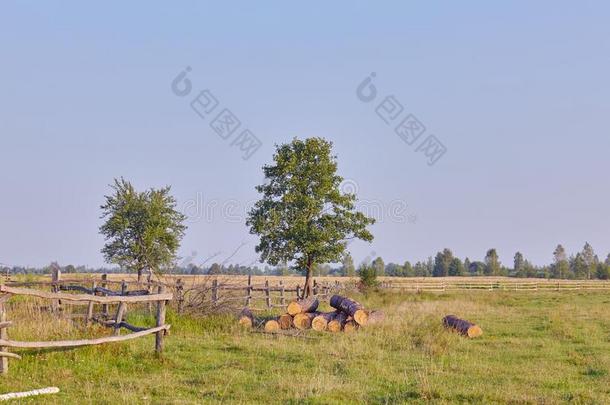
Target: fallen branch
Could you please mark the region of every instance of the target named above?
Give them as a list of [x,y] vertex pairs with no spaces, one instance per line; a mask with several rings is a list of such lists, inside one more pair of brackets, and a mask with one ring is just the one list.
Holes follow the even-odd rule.
[[9,400],[34,396],[46,394],[55,394],[60,392],[59,388],[55,387],[49,387],[47,388],[40,389],[29,391],[23,392],[9,393],[0,395],[0,401],[4,401]]

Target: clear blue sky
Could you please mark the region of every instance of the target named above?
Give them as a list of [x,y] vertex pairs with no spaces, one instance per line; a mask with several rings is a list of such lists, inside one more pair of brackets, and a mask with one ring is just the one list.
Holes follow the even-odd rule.
[[[421,260],[447,246],[461,257],[482,258],[488,248],[497,247],[503,262],[510,265],[517,249],[538,264],[548,263],[558,242],[574,253],[588,240],[602,258],[610,251],[610,227],[608,171],[610,92],[610,7],[608,2],[526,1],[500,2],[282,2],[188,2],[173,4],[150,2],[108,2],[102,3],[6,1],[0,13],[0,263],[43,266],[53,260],[66,264],[102,265],[99,207],[113,177],[124,176],[140,188],[171,185],[181,208],[191,216],[181,255],[197,252],[195,263],[214,253],[225,259],[243,242],[232,261],[251,263],[256,239],[248,234],[240,211],[257,196],[253,186],[262,180],[260,167],[271,159],[274,144],[296,137],[322,136],[334,141],[341,173],[365,200],[379,202],[387,213],[372,229],[376,241],[350,245],[357,262],[374,252],[388,261]],[[248,161],[242,160],[240,152],[216,134],[189,106],[193,95],[207,88],[264,143]],[[433,166],[428,166],[424,155],[402,141],[375,113],[375,106],[387,95],[392,95],[447,147],[447,153]],[[379,98],[368,105],[356,97],[356,86],[373,71]],[[194,93],[183,98],[172,94],[171,81],[188,65]],[[390,216],[398,200],[408,204]]]

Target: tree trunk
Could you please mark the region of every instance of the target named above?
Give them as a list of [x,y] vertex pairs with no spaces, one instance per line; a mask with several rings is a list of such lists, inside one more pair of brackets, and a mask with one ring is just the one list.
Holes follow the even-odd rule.
[[333,295],[330,300],[330,305],[334,308],[343,312],[353,318],[356,323],[363,326],[367,323],[368,319],[368,313],[365,311],[363,305],[349,298],[337,295]]
[[303,291],[303,295],[302,298],[307,298],[312,295],[313,289],[312,270],[313,272],[313,260],[309,256],[307,262],[307,267],[305,283]]
[[460,319],[453,315],[447,315],[443,320],[443,325],[448,328],[452,329],[463,335],[471,338],[481,336],[483,333],[482,329],[477,325],[465,320]]

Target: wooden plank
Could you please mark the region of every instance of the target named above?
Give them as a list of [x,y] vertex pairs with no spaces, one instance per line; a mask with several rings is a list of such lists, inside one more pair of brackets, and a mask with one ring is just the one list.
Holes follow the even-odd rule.
[[35,349],[40,348],[52,348],[75,347],[104,344],[106,343],[119,342],[133,339],[163,331],[169,330],[172,325],[164,325],[147,329],[143,331],[120,336],[112,336],[100,338],[65,341],[29,342],[9,340],[0,339],[0,346],[22,348],[31,348]]
[[171,300],[173,297],[172,293],[165,293],[161,295],[124,296],[115,296],[101,297],[82,294],[51,293],[30,289],[10,287],[3,285],[0,288],[0,292],[22,295],[33,296],[46,299],[71,301],[86,302],[92,301],[96,303],[119,303],[123,302],[128,303],[149,302],[161,300]]
[[11,321],[4,321],[0,322],[0,329],[3,328],[9,327],[12,326],[13,322]]

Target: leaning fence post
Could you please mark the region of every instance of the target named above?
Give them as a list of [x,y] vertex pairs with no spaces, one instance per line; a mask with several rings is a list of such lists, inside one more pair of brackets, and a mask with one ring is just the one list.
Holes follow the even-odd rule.
[[265,282],[265,287],[266,303],[268,308],[270,308],[272,307],[271,303],[270,290],[269,282],[267,279]]
[[[0,374],[4,374],[8,373],[9,364],[8,363],[8,357],[0,357]],[[4,304],[4,302],[0,302],[0,322],[6,322],[6,310]],[[0,339],[4,340],[8,340],[8,334],[7,327],[0,327]],[[6,351],[6,347],[0,347],[0,352]]]
[[126,303],[124,302],[120,302],[115,318],[114,329],[114,335],[116,336],[120,335],[121,324],[126,311]]
[[[101,280],[102,280],[101,285],[102,288],[107,289],[107,280],[108,276],[105,272],[103,275],[102,273]],[[105,317],[109,316],[108,315],[108,304],[103,304],[102,307],[102,312]],[[106,296],[106,294],[104,292],[102,296]]]
[[[156,327],[165,326],[166,305],[167,301],[163,300],[157,301]],[[162,330],[156,333],[155,348],[156,353],[160,354],[163,350],[163,339],[166,331]],[[165,287],[162,285],[158,287],[158,293],[162,295],[165,291]]]
[[218,302],[218,283],[217,279],[214,279],[212,283],[212,297],[213,305],[216,306]]
[[300,299],[301,297],[300,285],[297,285],[296,290],[297,299]]

